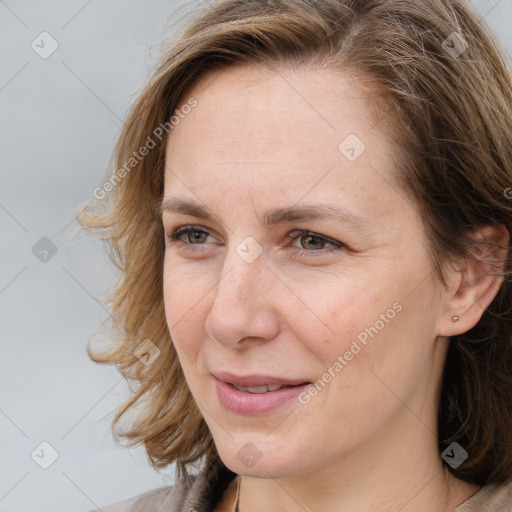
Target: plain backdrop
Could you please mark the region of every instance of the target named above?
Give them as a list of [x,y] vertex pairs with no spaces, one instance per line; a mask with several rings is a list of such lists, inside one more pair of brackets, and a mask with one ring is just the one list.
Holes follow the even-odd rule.
[[[106,313],[101,299],[116,275],[100,243],[84,235],[72,236],[77,226],[73,213],[77,206],[89,198],[111,164],[113,148],[127,110],[147,80],[161,48],[161,41],[170,37],[179,25],[179,16],[197,2],[177,0],[0,0],[0,142],[1,146],[0,227],[1,238],[0,265],[0,512],[86,512],[174,482],[172,467],[160,473],[151,468],[143,448],[131,449],[114,444],[109,426],[115,410],[127,396],[128,388],[114,367],[94,364],[86,354],[87,339]],[[474,5],[512,54],[512,0],[474,0]]]

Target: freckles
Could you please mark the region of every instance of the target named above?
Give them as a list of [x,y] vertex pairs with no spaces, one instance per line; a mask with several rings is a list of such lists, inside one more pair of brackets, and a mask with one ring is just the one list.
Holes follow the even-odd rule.
[[192,350],[187,345],[182,343],[177,343],[179,344],[175,344],[176,351],[183,371],[187,377],[187,381],[190,378],[189,369],[193,369],[198,361],[199,356],[197,352]]

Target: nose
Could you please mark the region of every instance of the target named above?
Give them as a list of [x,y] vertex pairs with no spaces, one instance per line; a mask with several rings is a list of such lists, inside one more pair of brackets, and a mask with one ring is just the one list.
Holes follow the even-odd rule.
[[265,342],[275,338],[279,330],[279,298],[274,291],[277,277],[266,267],[263,256],[249,264],[245,261],[234,251],[224,262],[223,271],[216,287],[214,303],[206,320],[205,327],[207,334],[214,340],[226,346],[235,347],[248,340]]

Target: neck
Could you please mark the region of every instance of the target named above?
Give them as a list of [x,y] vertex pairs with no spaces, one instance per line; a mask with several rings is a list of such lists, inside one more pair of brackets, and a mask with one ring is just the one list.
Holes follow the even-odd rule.
[[[378,512],[451,512],[464,501],[478,491],[479,487],[455,478],[444,466],[438,452],[436,435],[409,412],[409,418],[404,418],[408,429],[387,429],[388,434],[373,440],[367,440],[364,445],[347,454],[341,461],[331,461],[315,468],[308,474],[296,474],[281,478],[246,476],[241,477],[239,504],[239,512],[278,511],[284,510],[301,512],[312,510],[316,512]],[[397,436],[396,432],[413,432],[415,435]]]

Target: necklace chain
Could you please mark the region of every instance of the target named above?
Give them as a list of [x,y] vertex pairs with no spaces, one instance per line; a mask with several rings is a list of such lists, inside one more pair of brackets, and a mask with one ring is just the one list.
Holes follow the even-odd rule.
[[237,497],[235,507],[235,512],[239,512],[239,503],[241,487],[241,476],[238,476],[239,480],[237,495]]

